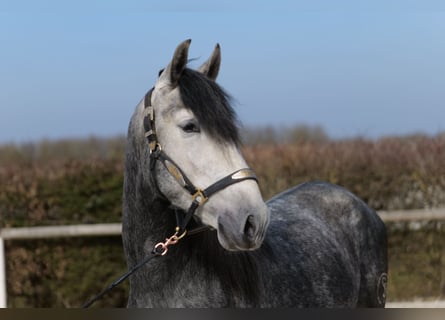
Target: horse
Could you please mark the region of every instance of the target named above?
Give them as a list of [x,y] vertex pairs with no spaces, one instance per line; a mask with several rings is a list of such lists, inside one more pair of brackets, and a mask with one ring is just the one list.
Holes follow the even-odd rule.
[[385,226],[376,213],[354,194],[339,186],[321,181],[307,182],[282,192],[266,202],[262,198],[255,173],[249,168],[240,151],[239,123],[231,103],[231,98],[216,82],[222,60],[219,43],[209,58],[196,70],[187,67],[190,39],[178,45],[170,62],[165,69],[161,70],[154,86],[138,104],[130,120],[125,157],[122,226],[122,240],[128,267],[134,266],[146,256],[159,251],[163,256],[148,263],[130,277],[128,307],[362,307],[385,307],[387,272],[387,240]]

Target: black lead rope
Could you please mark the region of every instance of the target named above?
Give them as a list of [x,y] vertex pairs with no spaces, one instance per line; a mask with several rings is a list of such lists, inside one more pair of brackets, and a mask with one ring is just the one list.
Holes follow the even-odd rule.
[[[250,179],[257,181],[256,176],[252,170],[248,168],[244,168],[236,171],[233,173],[219,180],[205,189],[203,190],[197,189],[192,185],[196,191],[193,195],[193,200],[185,215],[181,214],[180,210],[175,210],[176,212],[177,226],[174,235],[166,239],[164,243],[161,242],[156,245],[150,255],[146,257],[93,298],[83,305],[82,308],[87,308],[125,280],[149,261],[156,257],[166,255],[169,245],[177,243],[181,238],[185,236],[187,232],[186,228],[194,215],[196,209],[206,201],[213,194],[233,184]],[[202,226],[190,231],[189,235],[210,229],[206,226]]]
[[130,276],[137,271],[143,266],[154,258],[163,256],[167,253],[169,245],[175,244],[186,235],[190,236],[204,231],[211,230],[211,228],[206,226],[199,226],[189,231],[185,229],[189,221],[188,219],[186,224],[184,218],[180,218],[183,215],[182,210],[176,209],[177,226],[174,235],[169,238],[165,238],[165,242],[161,242],[155,245],[150,255],[149,255],[144,258],[134,266],[132,267],[125,273],[117,279],[106,288],[87,302],[82,305],[82,308],[89,308],[92,304],[101,299],[105,295],[128,278]]
[[124,274],[112,283],[105,289],[87,302],[82,305],[82,308],[88,308],[94,303],[99,300],[105,295],[125,280],[131,275],[139,269],[148,262],[154,258],[161,256],[161,254],[154,251],[150,254],[152,255],[147,256],[137,264],[134,266]]
[[[193,195],[193,200],[189,208],[185,214],[179,210],[175,210],[176,212],[177,226],[174,235],[162,242],[158,243],[154,248],[151,255],[146,257],[93,298],[83,305],[82,308],[87,308],[106,294],[155,257],[163,256],[167,253],[169,245],[174,244],[187,234],[186,228],[192,219],[197,208],[205,202],[213,194],[233,184],[250,179],[257,181],[257,179],[253,171],[247,167],[236,171],[233,173],[219,180],[205,189],[203,190],[197,189],[190,183],[191,187],[196,191]],[[211,228],[202,226],[188,232],[188,236]]]

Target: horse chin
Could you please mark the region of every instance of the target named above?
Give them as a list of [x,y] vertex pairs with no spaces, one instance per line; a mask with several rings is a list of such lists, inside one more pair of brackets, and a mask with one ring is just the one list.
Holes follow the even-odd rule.
[[225,250],[234,252],[239,251],[253,251],[258,249],[261,247],[262,241],[256,242],[255,243],[251,242],[238,242],[227,238],[218,231],[218,240],[220,244]]

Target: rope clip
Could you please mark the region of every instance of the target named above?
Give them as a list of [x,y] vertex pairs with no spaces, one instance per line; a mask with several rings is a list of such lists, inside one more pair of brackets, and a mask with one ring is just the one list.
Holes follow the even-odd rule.
[[153,254],[163,256],[167,254],[168,250],[168,246],[176,244],[176,243],[186,235],[187,231],[188,230],[184,230],[184,231],[180,236],[179,234],[180,228],[176,226],[175,233],[170,237],[165,239],[165,242],[161,242],[155,245],[153,250]]

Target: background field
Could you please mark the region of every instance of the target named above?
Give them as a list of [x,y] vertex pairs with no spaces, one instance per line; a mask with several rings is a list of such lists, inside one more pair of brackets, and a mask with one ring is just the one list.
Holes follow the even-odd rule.
[[[325,180],[344,186],[358,195],[376,210],[436,208],[445,207],[445,135],[428,136],[418,135],[371,140],[360,138],[345,140],[330,140],[321,128],[300,127],[286,129],[262,128],[245,130],[243,152],[248,162],[258,175],[263,197],[267,199],[291,186],[310,180]],[[92,137],[84,140],[42,141],[38,143],[0,146],[0,228],[14,227],[89,223],[120,222],[125,139],[121,137],[104,139]],[[69,307],[79,306],[126,270],[120,237],[94,238],[6,242],[8,303],[10,307],[52,306]],[[413,230],[408,223],[388,223],[389,241],[390,275],[388,300],[392,301],[417,298],[436,299],[445,296],[445,222],[425,221]],[[126,283],[94,306],[125,306],[128,287]]]

